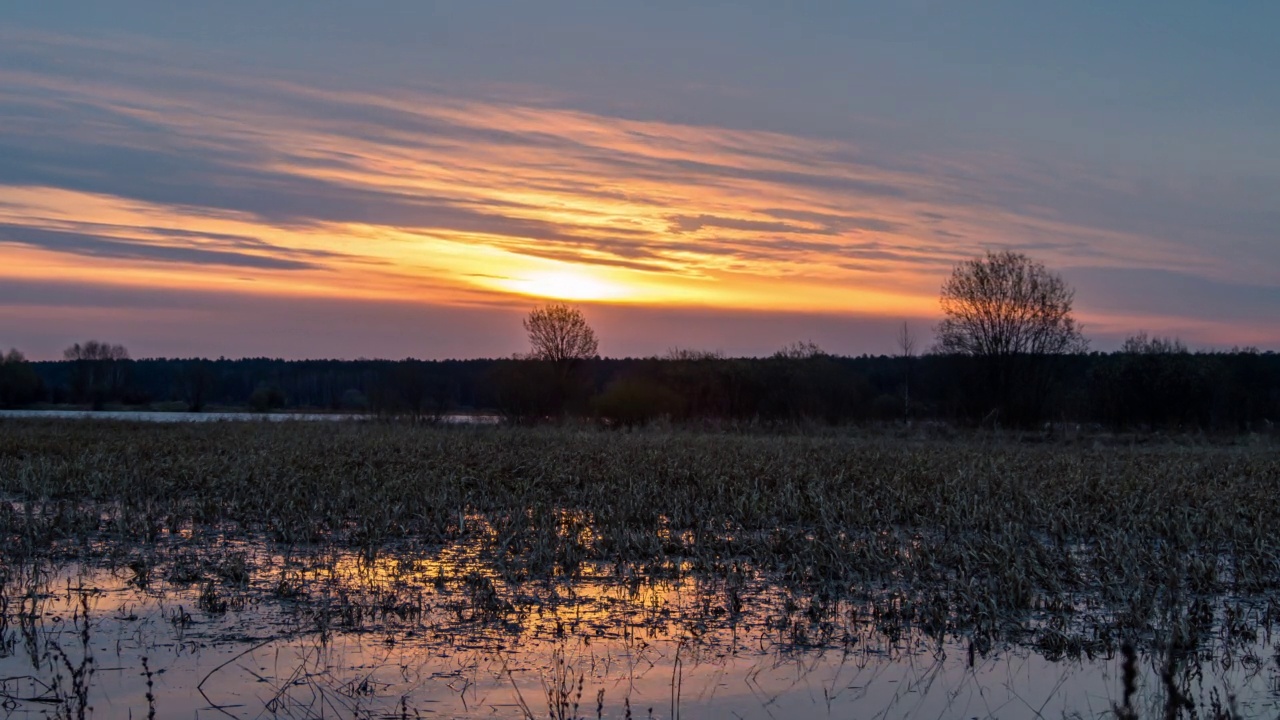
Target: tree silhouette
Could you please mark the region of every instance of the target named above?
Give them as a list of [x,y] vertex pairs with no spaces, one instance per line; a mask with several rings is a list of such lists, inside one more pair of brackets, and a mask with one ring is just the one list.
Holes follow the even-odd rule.
[[589,391],[584,373],[576,372],[585,361],[597,357],[599,340],[579,309],[562,304],[551,304],[534,310],[522,321],[531,345],[529,359],[539,361],[524,368],[524,389],[508,385],[506,395],[524,398],[518,404],[525,408],[522,414],[528,414],[533,408],[545,407],[547,414],[564,414],[573,403],[586,400],[582,397]]
[[1074,292],[1059,276],[1020,252],[1004,251],[961,262],[943,286],[940,301],[945,318],[938,327],[938,349],[945,353],[980,356],[1041,355],[1086,351],[1088,344],[1072,315]]
[[203,412],[214,387],[214,378],[210,362],[202,359],[193,359],[184,363],[179,372],[179,380],[182,395],[190,412]]
[[10,349],[7,354],[0,352],[0,406],[23,405],[36,401],[44,388],[41,380],[23,354],[16,349]]
[[72,393],[81,401],[90,401],[94,410],[101,410],[108,400],[117,400],[124,390],[126,370],[125,361],[129,361],[129,353],[124,346],[89,340],[83,344],[77,343],[64,351],[64,358],[72,364]]
[[907,321],[903,321],[897,337],[898,355],[903,365],[903,418],[909,418],[911,405],[910,396],[911,368],[916,352],[916,340]]
[[961,262],[942,287],[940,302],[945,317],[937,329],[937,349],[942,353],[975,357],[980,374],[971,385],[973,410],[980,410],[995,423],[1003,416],[1020,425],[1040,419],[1051,386],[1050,356],[1087,351],[1088,344],[1072,314],[1074,292],[1060,276],[1020,252],[1004,251]]
[[552,304],[532,310],[522,323],[529,336],[532,358],[550,362],[558,366],[568,366],[578,361],[596,357],[598,350],[598,339],[579,309],[562,304]]

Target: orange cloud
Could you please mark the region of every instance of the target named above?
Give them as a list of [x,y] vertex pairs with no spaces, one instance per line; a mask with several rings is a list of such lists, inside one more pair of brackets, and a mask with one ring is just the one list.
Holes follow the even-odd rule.
[[[0,279],[81,278],[95,282],[310,297],[408,300],[437,304],[525,303],[532,297],[657,306],[921,316],[935,312],[937,286],[954,261],[990,248],[1020,246],[1053,265],[1136,266],[1228,276],[1233,271],[1211,255],[1196,256],[1145,235],[1076,223],[1044,208],[1001,204],[998,180],[976,181],[1006,159],[883,158],[846,143],[772,133],[621,119],[556,108],[436,94],[338,91],[286,82],[158,69],[121,61],[130,74],[104,83],[14,69],[0,70],[2,99],[30,111],[5,132],[28,149],[0,184]],[[44,115],[88,113],[95,118],[50,130],[37,120]]]

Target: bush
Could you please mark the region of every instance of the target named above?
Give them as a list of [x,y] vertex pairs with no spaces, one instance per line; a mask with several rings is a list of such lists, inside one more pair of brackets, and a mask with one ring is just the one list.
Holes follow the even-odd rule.
[[43,383],[30,364],[18,350],[11,350],[6,354],[0,354],[0,405],[9,406],[27,405],[36,402],[43,392]]
[[283,407],[286,401],[283,393],[277,386],[260,383],[249,398],[249,405],[256,412],[265,412]]
[[665,417],[669,418],[681,412],[682,404],[679,396],[667,387],[648,379],[623,377],[609,385],[605,392],[595,399],[594,405],[596,413],[603,418],[624,426],[644,425]]
[[352,411],[363,411],[369,408],[369,402],[365,394],[356,389],[352,388],[347,390],[342,394],[340,402],[340,407],[345,410]]

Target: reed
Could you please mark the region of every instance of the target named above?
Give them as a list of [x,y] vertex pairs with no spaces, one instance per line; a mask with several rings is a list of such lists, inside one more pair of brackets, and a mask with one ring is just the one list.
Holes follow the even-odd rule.
[[[998,638],[1033,644],[1049,655],[1073,656],[1113,650],[1126,641],[1145,644],[1178,628],[1193,646],[1208,629],[1196,620],[1197,606],[1216,616],[1226,599],[1264,597],[1280,589],[1280,451],[1275,445],[1154,444],[1122,446],[1014,442],[987,437],[897,438],[851,434],[763,435],[659,431],[622,433],[585,428],[459,428],[371,423],[229,423],[178,425],[112,422],[4,421],[0,428],[0,533],[5,557],[121,556],[165,538],[217,529],[218,537],[261,537],[287,548],[329,544],[375,557],[406,544],[467,549],[460,573],[477,620],[498,620],[510,609],[512,587],[610,572],[620,579],[696,576],[719,588],[730,617],[742,610],[744,577],[759,577],[795,595],[797,607],[836,607],[836,601],[855,601],[885,629],[911,626],[973,638],[978,647]],[[242,553],[209,558],[182,554],[166,565],[168,580],[205,584],[208,606],[221,609],[258,568]],[[816,609],[812,621],[789,626],[795,638],[816,643],[829,636]],[[276,597],[293,598],[304,592],[287,572],[274,576]],[[149,560],[134,558],[139,583],[156,574]]]

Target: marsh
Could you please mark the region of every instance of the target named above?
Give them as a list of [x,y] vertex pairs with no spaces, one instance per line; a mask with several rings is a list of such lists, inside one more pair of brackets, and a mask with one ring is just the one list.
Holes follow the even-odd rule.
[[589,428],[428,427],[384,422],[160,424],[101,421],[5,420],[0,426],[0,532],[4,533],[1,689],[16,716],[93,710],[92,717],[259,716],[741,717],[1088,716],[1229,713],[1274,714],[1280,673],[1273,634],[1280,619],[1280,535],[1271,521],[1280,509],[1280,449],[1268,440],[1038,443],[990,435],[933,436],[845,431],[783,434],[670,431],[612,432]]

